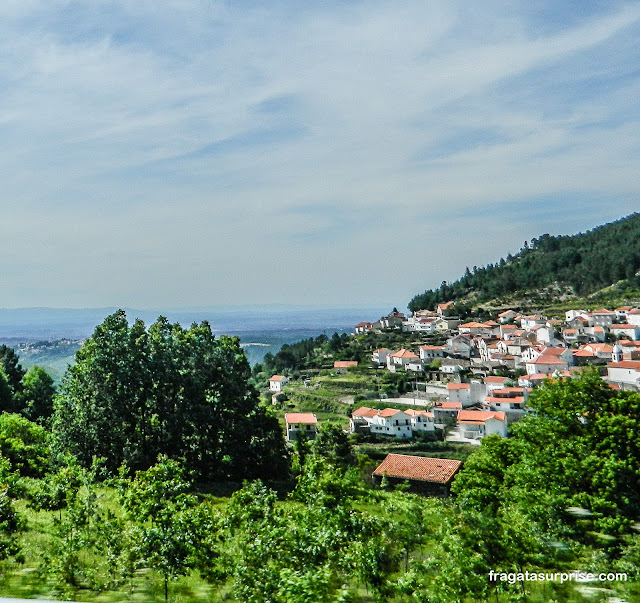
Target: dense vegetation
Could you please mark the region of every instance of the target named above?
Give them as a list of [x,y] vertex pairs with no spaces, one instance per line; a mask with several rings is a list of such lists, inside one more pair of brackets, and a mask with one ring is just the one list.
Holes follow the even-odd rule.
[[[613,390],[592,371],[574,379],[550,381],[534,391],[528,402],[537,412],[513,426],[511,439],[488,438],[469,456],[453,484],[454,498],[427,498],[410,493],[407,485],[371,484],[372,463],[337,424],[324,420],[314,442],[300,441],[286,454],[277,420],[262,406],[250,381],[250,369],[235,338],[213,338],[207,323],[185,329],[161,319],[153,325],[129,324],[121,311],[106,319],[78,353],[76,363],[64,379],[50,419],[38,414],[38,424],[25,416],[36,391],[10,350],[2,350],[2,374],[10,405],[0,416],[0,584],[3,594],[70,598],[91,601],[228,601],[289,603],[403,601],[458,603],[473,601],[583,601],[574,584],[489,581],[489,572],[558,571],[626,572],[630,582],[597,585],[630,601],[640,596],[637,579],[640,565],[640,393]],[[295,348],[321,366],[334,357],[370,349],[370,336],[347,338],[319,338]],[[342,380],[365,387],[364,377],[357,372],[342,376],[317,376],[314,380]],[[424,442],[427,454],[438,454],[440,442]]]
[[433,309],[437,304],[452,300],[464,300],[473,303],[496,299],[518,292],[523,293],[559,285],[562,292],[566,289],[571,293],[580,296],[588,295],[623,280],[622,285],[637,291],[640,287],[640,277],[636,274],[640,268],[640,214],[633,214],[625,218],[573,236],[554,236],[544,234],[527,242],[517,254],[500,259],[498,263],[480,267],[467,268],[465,274],[453,283],[443,282],[438,289],[426,291],[414,297],[409,304],[410,310]]
[[105,319],[76,354],[76,362],[68,371],[61,384],[53,424],[55,440],[60,449],[73,454],[84,467],[89,467],[94,457],[103,458],[107,468],[113,473],[122,463],[135,470],[149,468],[160,454],[183,461],[186,469],[202,480],[237,480],[287,475],[287,464],[282,433],[276,419],[260,405],[256,390],[248,384],[250,368],[236,338],[223,336],[216,340],[207,322],[185,329],[161,317],[148,330],[140,319],[129,325],[124,312],[120,311]]

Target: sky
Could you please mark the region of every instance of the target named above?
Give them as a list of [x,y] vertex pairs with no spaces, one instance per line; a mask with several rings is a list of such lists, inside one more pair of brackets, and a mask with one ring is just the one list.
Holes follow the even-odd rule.
[[0,5],[0,307],[205,307],[240,304],[288,304],[332,307],[405,306],[413,295],[463,275],[465,267],[495,262],[541,234],[573,234],[622,217],[638,210],[640,177],[640,3],[617,1],[446,0],[442,1],[247,0],[239,3],[210,0],[121,1],[5,0]]

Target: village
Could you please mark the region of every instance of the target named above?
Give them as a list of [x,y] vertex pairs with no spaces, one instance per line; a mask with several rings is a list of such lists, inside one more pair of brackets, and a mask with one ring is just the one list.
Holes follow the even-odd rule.
[[[412,348],[391,349],[380,347],[372,351],[367,369],[374,375],[380,371],[401,372],[415,377],[416,388],[411,397],[389,398],[381,394],[376,402],[385,402],[397,407],[375,408],[355,405],[350,413],[348,432],[352,433],[383,436],[407,442],[419,434],[439,434],[450,443],[479,445],[485,436],[494,435],[504,438],[509,436],[509,427],[532,411],[527,404],[528,396],[547,379],[575,377],[587,366],[594,366],[612,389],[640,389],[640,309],[628,306],[613,309],[567,310],[563,319],[550,319],[542,315],[524,315],[512,310],[500,311],[493,319],[482,322],[463,322],[456,314],[455,303],[438,304],[436,311],[419,310],[407,317],[396,309],[376,322],[361,322],[355,326],[353,336],[400,332],[429,335],[439,334],[447,340],[441,345],[425,344]],[[409,455],[389,454],[373,473],[373,477],[408,481],[424,490],[426,486],[440,486],[446,491],[461,463],[457,461]],[[314,440],[318,432],[319,420],[313,412],[285,413],[286,442],[292,443],[301,437]],[[290,380],[286,375],[273,375],[268,382],[274,397],[284,391]],[[357,368],[358,361],[337,360],[332,367],[335,374],[345,374]],[[440,463],[440,470],[434,472],[434,462]]]

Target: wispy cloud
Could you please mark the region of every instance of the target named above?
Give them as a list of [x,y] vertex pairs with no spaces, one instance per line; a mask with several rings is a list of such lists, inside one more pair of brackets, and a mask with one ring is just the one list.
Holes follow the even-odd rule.
[[159,305],[206,305],[242,301],[313,303],[369,302],[384,289],[401,304],[417,291],[458,275],[465,266],[494,260],[542,232],[571,232],[619,217],[636,208],[640,165],[640,9],[635,2],[581,2],[570,9],[556,2],[388,2],[238,3],[191,0],[160,3],[124,0],[92,2],[24,0],[0,6],[0,163],[3,169],[1,236],[7,250],[0,262],[0,283],[7,305]]

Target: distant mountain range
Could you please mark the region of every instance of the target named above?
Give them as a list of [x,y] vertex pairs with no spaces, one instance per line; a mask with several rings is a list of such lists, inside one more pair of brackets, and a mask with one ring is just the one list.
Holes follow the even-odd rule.
[[432,309],[438,304],[451,300],[470,307],[486,304],[495,306],[516,302],[523,299],[546,300],[579,298],[597,295],[618,299],[626,295],[640,297],[640,277],[637,273],[640,268],[640,214],[636,213],[619,220],[576,235],[556,236],[545,234],[526,242],[518,253],[483,267],[468,267],[462,277],[453,283],[443,282],[439,288],[429,290],[415,296],[408,305],[411,310]]

